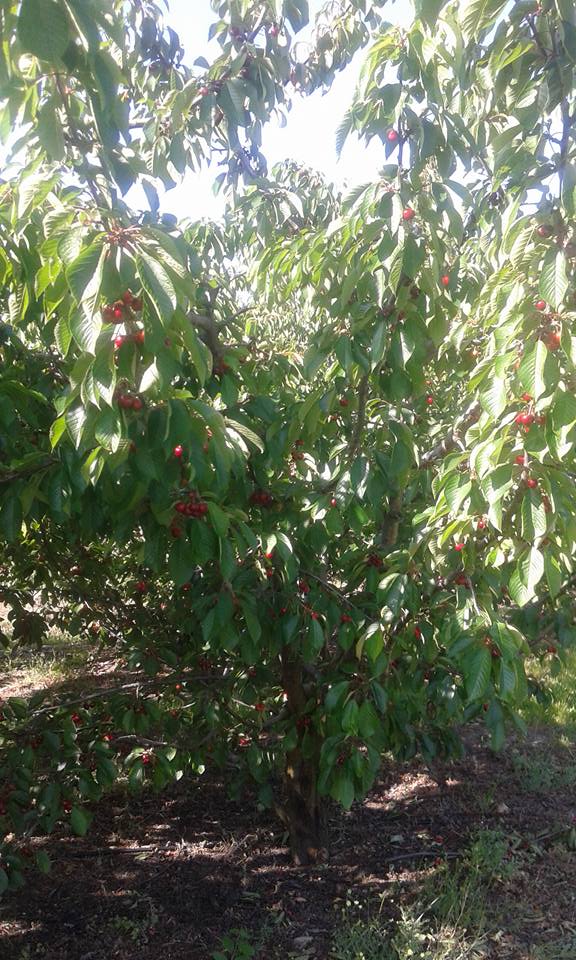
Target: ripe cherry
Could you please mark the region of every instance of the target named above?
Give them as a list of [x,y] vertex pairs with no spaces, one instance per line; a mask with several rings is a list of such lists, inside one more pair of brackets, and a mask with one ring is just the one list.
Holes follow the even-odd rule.
[[122,302],[125,306],[130,306],[133,301],[133,297],[132,292],[128,290],[123,293],[121,298]]
[[81,725],[82,721],[81,716],[77,713],[72,713],[71,718],[72,722],[76,725]]
[[152,758],[150,754],[144,752],[141,756],[141,761],[144,766],[148,765],[152,762]]
[[122,319],[124,315],[124,304],[120,301],[116,301],[113,306],[113,315],[116,320]]
[[124,338],[123,336],[119,336],[114,339],[114,345],[115,349],[119,349],[124,343]]
[[386,138],[389,143],[396,143],[399,139],[399,135],[397,131],[392,129],[387,132]]
[[535,306],[536,309],[541,312],[546,311],[547,307],[547,305],[545,301],[540,299],[540,300],[536,301]]
[[486,522],[483,518],[479,518],[477,522],[477,528],[478,530],[482,530],[486,528]]
[[521,466],[525,466],[527,462],[527,458],[525,454],[519,454],[515,456],[514,462],[515,464]]
[[552,645],[548,645],[546,649],[546,652],[552,655],[554,655],[558,652],[556,646]]
[[132,405],[132,399],[129,395],[121,394],[118,397],[118,404],[121,409],[131,409]]
[[337,499],[333,497],[333,498],[330,499],[330,506],[333,508],[337,507],[338,503]]
[[419,627],[415,627],[414,630],[414,637],[419,640],[422,638],[422,632]]
[[444,288],[448,288],[448,287],[450,283],[450,279],[449,275],[442,275],[440,279],[440,283]]
[[410,221],[415,218],[416,214],[414,210],[410,207],[408,207],[403,210],[402,215],[402,219],[406,222]]
[[561,338],[560,334],[556,331],[552,331],[547,335],[546,340],[546,345],[549,349],[553,351],[558,349],[561,343]]
[[454,546],[455,551],[457,552],[461,552],[464,548],[464,544],[462,543],[456,543]]
[[349,400],[345,397],[341,397],[339,400],[339,405],[342,407],[347,407],[349,404]]
[[199,90],[199,92],[200,96],[205,97],[209,95],[210,94],[210,90],[208,86],[202,86]]
[[346,614],[342,614],[340,620],[341,624],[349,623],[353,622],[353,618],[350,616]]
[[141,593],[143,593],[147,592],[147,585],[145,581],[141,580],[137,582],[136,586],[136,590]]
[[263,712],[265,708],[265,705],[261,702],[257,702],[255,705],[254,709],[258,712]]
[[426,398],[426,404],[430,406],[431,404],[432,406],[434,402],[434,398],[430,395],[429,394]]
[[535,489],[538,485],[538,481],[534,478],[527,478],[526,483],[526,485],[531,489]]
[[178,444],[173,449],[173,454],[176,459],[182,458],[184,450],[182,445]]
[[178,501],[175,505],[175,509],[178,513],[185,514],[187,511],[187,504],[182,501]]
[[520,399],[528,403],[532,401],[532,396],[528,393],[526,392],[522,394]]
[[134,397],[132,400],[132,404],[131,405],[133,410],[137,411],[141,411],[143,407],[143,403],[142,399],[138,397]]
[[181,537],[182,533],[182,529],[176,525],[172,525],[170,528],[170,532],[173,538],[177,539]]
[[539,237],[543,239],[547,239],[551,237],[553,233],[553,229],[550,225],[542,224],[537,229],[537,233]]
[[69,800],[64,800],[62,804],[62,808],[63,812],[68,813],[70,813],[72,809],[72,804]]
[[525,412],[516,415],[515,419],[515,423],[526,426],[530,426],[533,422],[535,418],[533,414]]
[[140,330],[135,334],[134,339],[134,340],[137,344],[143,345],[145,341],[145,332],[144,330]]

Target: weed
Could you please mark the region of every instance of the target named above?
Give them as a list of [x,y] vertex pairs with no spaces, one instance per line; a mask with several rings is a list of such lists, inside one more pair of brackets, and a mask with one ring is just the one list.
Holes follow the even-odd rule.
[[212,960],[251,960],[256,956],[257,948],[252,941],[248,933],[245,929],[234,929],[222,938],[220,948],[211,955]]

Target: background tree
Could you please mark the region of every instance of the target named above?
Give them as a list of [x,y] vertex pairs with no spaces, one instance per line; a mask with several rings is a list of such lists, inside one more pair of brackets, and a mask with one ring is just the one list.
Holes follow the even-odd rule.
[[[222,56],[194,72],[182,65],[179,38],[162,27],[155,5],[110,3],[106,12],[68,0],[25,0],[2,7],[2,129],[18,124],[20,169],[0,190],[3,374],[0,383],[0,532],[7,544],[2,563],[2,593],[15,629],[5,643],[40,642],[52,621],[115,646],[138,678],[73,697],[11,699],[2,707],[0,827],[17,838],[69,818],[77,834],[88,830],[90,805],[122,773],[134,786],[150,778],[156,787],[213,763],[235,773],[236,788],[255,780],[260,803],[273,804],[288,827],[296,860],[307,863],[325,855],[324,797],[348,806],[370,788],[385,753],[431,757],[459,751],[458,725],[483,718],[497,748],[530,690],[525,661],[535,651],[559,663],[575,632],[563,599],[572,581],[574,542],[574,186],[574,13],[568,4],[422,2],[408,32],[381,23],[377,4],[344,3],[317,33],[306,64],[291,61],[290,38],[307,22],[306,3],[215,3]],[[387,160],[377,181],[340,198],[312,172],[289,165],[267,176],[260,129],[295,86],[312,91],[371,39],[362,81],[338,136],[380,137]],[[213,153],[223,161],[222,183],[234,193],[223,224],[177,224],[160,216],[154,178],[168,184]],[[0,886],[19,886],[23,863],[17,839],[4,846]],[[120,195],[138,180],[146,190],[150,211],[131,211]]]

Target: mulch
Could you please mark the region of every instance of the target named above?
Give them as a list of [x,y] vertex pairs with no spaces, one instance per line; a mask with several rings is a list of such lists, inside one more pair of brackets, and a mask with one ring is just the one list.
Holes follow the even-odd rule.
[[224,784],[208,774],[196,782],[182,782],[159,795],[148,791],[132,797],[115,791],[94,808],[95,819],[86,839],[73,838],[63,832],[34,840],[32,846],[44,848],[54,862],[50,876],[31,875],[24,890],[5,899],[0,906],[0,958],[12,960],[209,960],[227,931],[243,928],[259,947],[256,960],[278,960],[290,957],[330,960],[330,941],[348,894],[368,905],[377,903],[381,916],[394,918],[401,903],[409,903],[442,862],[459,857],[479,830],[502,830],[511,840],[511,855],[521,858],[513,882],[502,881],[492,893],[495,925],[486,939],[485,956],[491,960],[529,960],[539,945],[574,943],[574,954],[552,953],[550,957],[576,957],[576,853],[570,851],[559,832],[576,821],[576,792],[573,785],[528,790],[513,762],[514,752],[555,761],[559,771],[576,762],[573,750],[547,730],[535,731],[499,755],[491,753],[479,728],[466,733],[468,750],[466,758],[430,769],[418,763],[390,764],[369,796],[349,813],[331,809],[331,856],[328,863],[318,868],[298,868],[290,862],[281,828],[269,814],[257,811],[250,797],[230,799]]

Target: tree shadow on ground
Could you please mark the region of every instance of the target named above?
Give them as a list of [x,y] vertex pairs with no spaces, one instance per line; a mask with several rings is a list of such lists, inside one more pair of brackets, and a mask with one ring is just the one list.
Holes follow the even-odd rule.
[[[399,899],[387,895],[401,887],[403,904],[409,903],[445,860],[460,855],[478,830],[496,830],[527,841],[570,821],[575,812],[574,788],[559,787],[544,794],[527,791],[513,755],[553,754],[556,765],[575,764],[570,747],[547,743],[541,731],[534,741],[517,741],[507,753],[497,757],[484,744],[479,730],[466,733],[470,753],[464,759],[440,765],[438,783],[420,763],[390,764],[366,800],[348,814],[330,809],[332,843],[330,863],[314,869],[292,866],[281,830],[269,814],[256,812],[251,796],[232,801],[217,777],[181,783],[160,795],[150,792],[130,797],[117,789],[96,806],[94,823],[88,837],[81,839],[62,834],[33,840],[32,849],[42,846],[54,861],[50,877],[31,875],[25,890],[8,898],[0,909],[1,960],[109,960],[110,956],[130,960],[209,960],[224,933],[231,928],[246,928],[255,941],[264,940],[258,959],[285,958],[303,936],[310,944],[310,957],[328,958],[330,938],[347,895],[382,898],[385,916],[395,917]],[[511,904],[508,917],[511,944],[498,944],[497,960],[528,957],[526,944],[534,941],[537,918],[546,913],[545,936],[549,938],[573,917],[572,887],[576,876],[575,857],[548,848],[544,837],[538,855],[524,856],[521,873],[515,880],[515,896],[522,905],[524,927]]]

